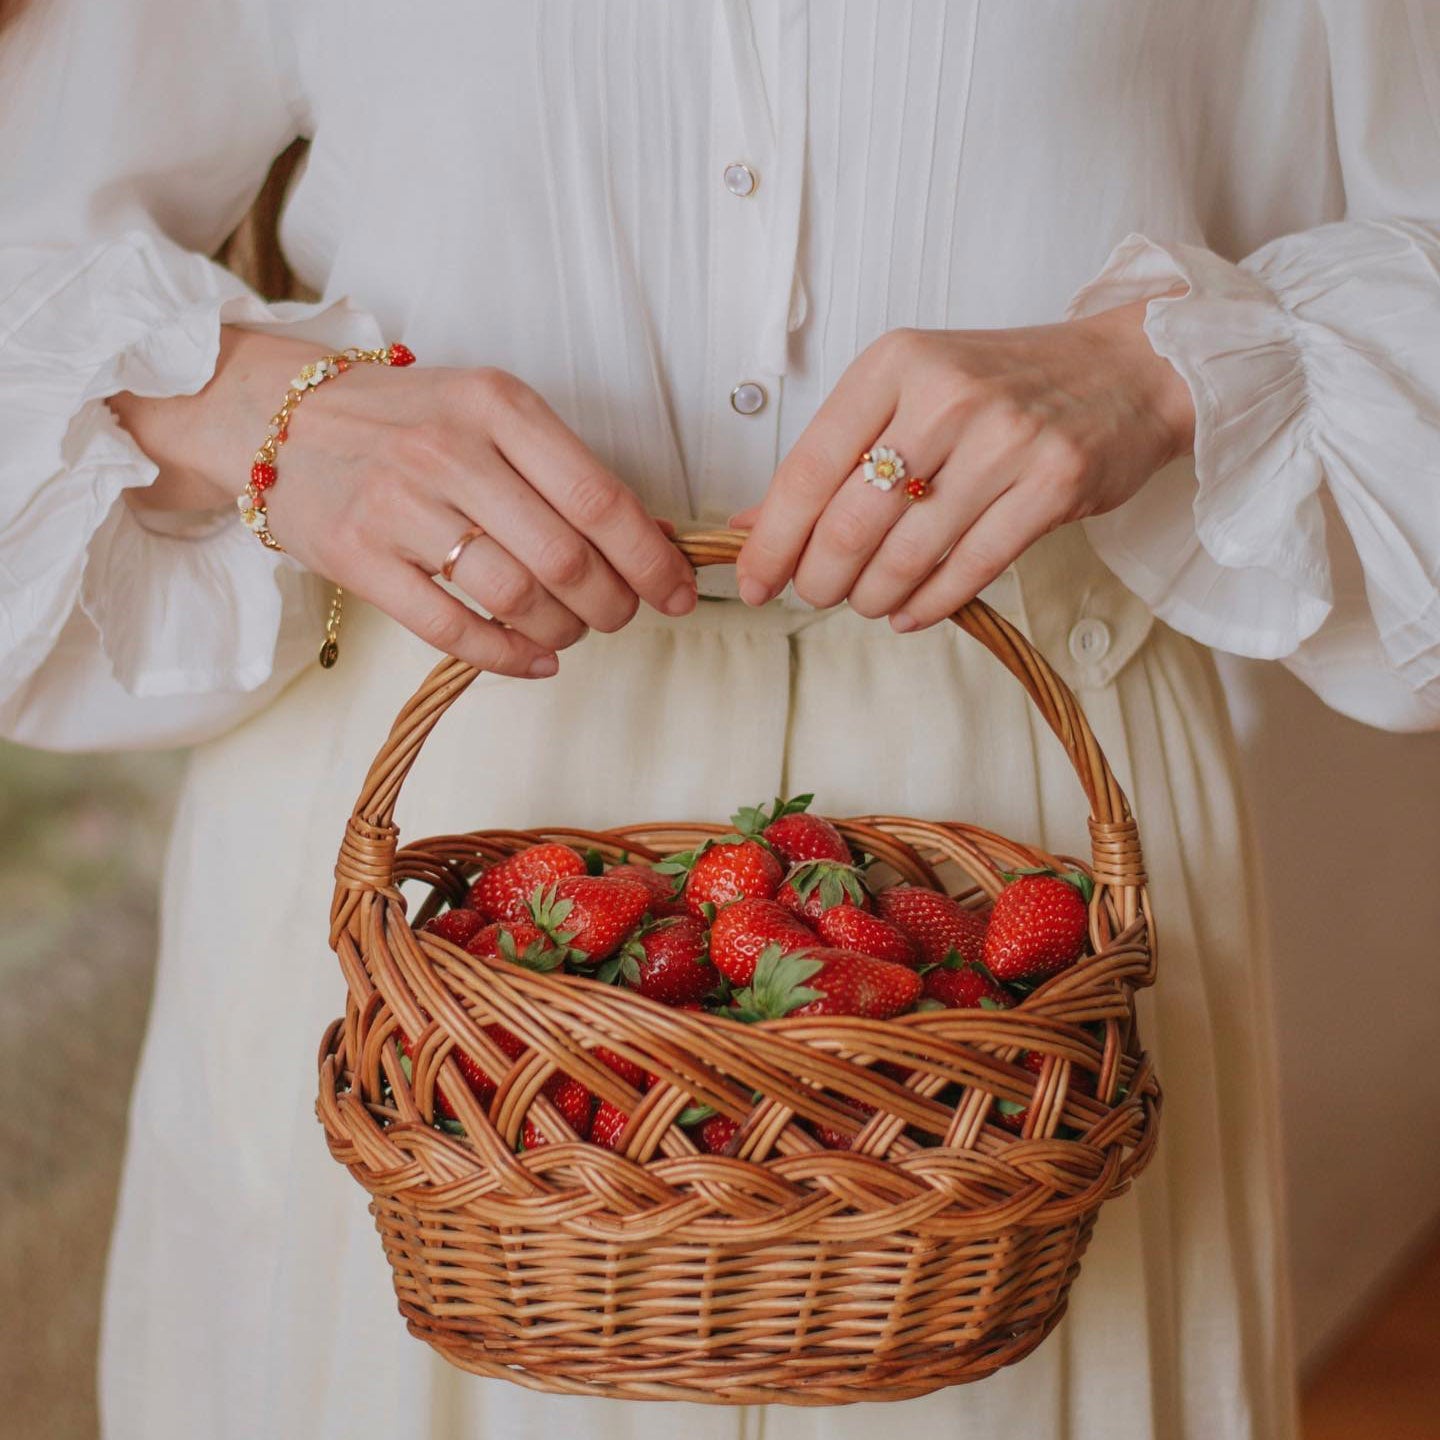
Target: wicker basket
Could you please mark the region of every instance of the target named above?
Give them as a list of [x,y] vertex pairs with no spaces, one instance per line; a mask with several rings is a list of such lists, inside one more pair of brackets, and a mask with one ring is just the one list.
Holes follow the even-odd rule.
[[[318,1112],[332,1153],[368,1191],[408,1328],[459,1367],[545,1391],[634,1399],[817,1405],[907,1398],[985,1376],[1031,1352],[1058,1322],[1102,1202],[1126,1188],[1155,1146],[1159,1088],[1136,1034],[1132,991],[1153,981],[1153,934],[1135,822],[1074,696],[1021,634],[978,601],[951,617],[1014,673],[1066,748],[1091,804],[1093,957],[1048,981],[1013,1010],[936,1010],[884,1021],[815,1016],[750,1026],[662,1006],[596,981],[481,961],[411,925],[459,898],[482,865],[544,838],[655,860],[725,828],[672,822],[607,830],[482,831],[398,846],[393,807],[429,731],[476,676],[458,660],[438,664],[400,715],[366,779],[339,856],[331,938],[349,988],[348,1007],[321,1044]],[[971,826],[875,816],[840,823],[847,837],[910,882],[947,886],[967,904],[986,905],[1002,888],[997,868],[1058,863],[1053,857]],[[576,1141],[514,1153],[527,1112],[553,1133],[565,1124],[540,1088],[559,1069],[633,1114],[620,1154]],[[742,1122],[731,1155],[700,1154],[676,1117],[700,1103]],[[741,537],[721,531],[679,541],[695,565],[734,562]],[[503,1082],[487,1107],[467,1089],[451,1051],[457,1043]],[[603,1044],[661,1077],[643,1098],[590,1052]],[[856,1135],[850,1151],[821,1148],[798,1117]],[[531,1048],[512,1062],[483,1033],[499,1020]],[[454,1104],[463,1137],[432,1125],[437,1081]],[[1029,1104],[1022,1135],[994,1124],[995,1100]],[[399,1062],[397,1029],[415,1038],[412,1081]],[[409,880],[430,888],[413,916],[397,888]],[[1046,1056],[1038,1075],[1016,1063],[1025,1050]],[[845,1099],[876,1107],[863,1121]]]

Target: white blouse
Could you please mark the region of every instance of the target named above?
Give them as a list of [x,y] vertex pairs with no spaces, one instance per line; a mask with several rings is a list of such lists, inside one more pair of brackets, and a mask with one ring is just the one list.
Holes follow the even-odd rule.
[[[229,514],[199,523],[142,522],[121,497],[157,472],[102,402],[112,393],[193,394],[212,374],[222,322],[301,333],[327,347],[403,338],[426,363],[499,365],[528,379],[659,514],[712,522],[761,496],[779,459],[853,356],[887,328],[1031,325],[1189,286],[1149,306],[1147,333],[1189,382],[1199,416],[1195,460],[1170,467],[1120,510],[1084,523],[1101,559],[1161,619],[1211,646],[1285,662],[1336,709],[1392,729],[1440,726],[1440,5],[1434,0],[691,0],[434,0],[420,8],[379,0],[105,0],[31,0],[0,52],[0,730],[34,744],[81,746],[187,742],[217,732],[262,704],[314,654],[320,587],[288,560],[263,550]],[[286,257],[322,302],[267,305],[207,257],[244,214],[275,155],[297,134],[314,141],[281,221]]]

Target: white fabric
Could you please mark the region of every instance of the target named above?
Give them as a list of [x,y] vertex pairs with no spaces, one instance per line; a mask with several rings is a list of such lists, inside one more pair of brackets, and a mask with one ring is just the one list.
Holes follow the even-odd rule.
[[[1084,696],[1149,825],[1169,966],[1147,1009],[1168,1082],[1167,1137],[1157,1171],[1105,1222],[1067,1333],[1011,1375],[909,1409],[924,1432],[1270,1440],[1291,1434],[1267,1026],[1223,721],[1203,657],[1153,621],[1288,664],[1333,705],[1383,726],[1436,723],[1440,275],[1439,21],[1421,0],[1092,0],[1084,6],[878,0],[439,4],[255,0],[36,0],[0,53],[0,730],[61,747],[211,742],[197,758],[172,856],[164,944],[110,1289],[105,1388],[108,1440],[178,1436],[528,1435],[578,1422],[601,1440],[674,1428],[666,1410],[581,1406],[460,1379],[399,1334],[357,1195],[321,1155],[305,1097],[316,1028],[339,1004],[322,956],[327,858],[371,752],[424,658],[398,629],[359,609],[337,671],[305,669],[317,639],[318,586],[230,524],[187,536],[143,531],[122,503],[155,469],[108,417],[106,394],[194,392],[210,375],[221,321],[306,328],[318,345],[400,337],[428,363],[500,365],[532,382],[659,514],[714,521],[761,496],[778,458],[861,347],[889,328],[1010,326],[1189,285],[1149,308],[1148,331],[1197,394],[1197,462],[1174,465],[1118,514],[1046,539],[1005,579],[1016,613]],[[404,820],[415,832],[487,823],[713,813],[784,778],[836,804],[966,815],[1020,835],[1064,837],[1078,814],[1072,784],[956,636],[861,635],[850,619],[759,618],[722,604],[689,630],[650,622],[567,655],[553,686],[482,682]],[[302,132],[314,141],[283,216],[282,243],[320,305],[268,308],[208,261],[286,142]],[[764,1417],[771,1438],[859,1433],[864,1411]],[[707,1410],[686,1432],[747,1437],[758,1419]],[[314,936],[313,993],[287,1003],[303,935]],[[758,414],[737,415],[729,392],[748,379],[769,396]],[[734,160],[760,175],[747,199],[722,184]],[[727,736],[751,742],[703,766],[692,751]],[[881,719],[832,727],[860,694]],[[603,741],[598,781],[577,767]]]

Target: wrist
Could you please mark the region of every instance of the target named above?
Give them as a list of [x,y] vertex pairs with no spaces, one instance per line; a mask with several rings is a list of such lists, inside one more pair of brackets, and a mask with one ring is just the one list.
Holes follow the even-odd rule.
[[[1124,352],[1126,368],[1139,406],[1155,422],[1161,433],[1166,452],[1163,464],[1193,451],[1196,418],[1192,396],[1185,378],[1166,358],[1155,350],[1144,328],[1149,298],[1101,312],[1090,318],[1109,332],[1110,341]],[[1177,295],[1185,292],[1181,287],[1169,293]]]

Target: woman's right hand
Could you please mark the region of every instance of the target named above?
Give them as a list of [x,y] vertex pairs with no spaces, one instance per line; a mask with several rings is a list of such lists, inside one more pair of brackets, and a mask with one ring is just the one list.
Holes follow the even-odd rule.
[[[499,370],[357,364],[298,405],[276,463],[280,478],[266,497],[272,534],[301,563],[386,612],[431,645],[483,669],[535,679],[556,672],[556,653],[593,629],[610,632],[627,624],[641,599],[670,616],[686,614],[697,603],[694,572],[660,525],[527,384]],[[137,507],[185,509],[232,503],[249,473],[251,458],[293,375],[322,351],[315,344],[225,327],[215,376],[199,395],[157,399],[121,394],[109,405],[162,472],[153,487],[127,493]],[[487,619],[444,591],[434,578],[459,536],[476,524],[486,533],[464,547],[452,581],[495,619]]]

